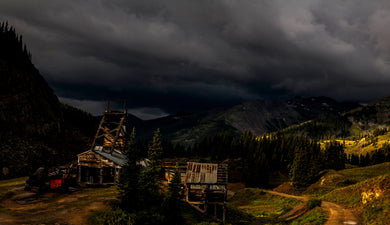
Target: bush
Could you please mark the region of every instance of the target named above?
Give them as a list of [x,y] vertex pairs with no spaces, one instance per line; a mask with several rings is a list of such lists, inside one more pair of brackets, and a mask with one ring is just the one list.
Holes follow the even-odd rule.
[[352,185],[357,183],[357,181],[353,179],[347,179],[339,183],[343,186],[347,186]]
[[317,199],[311,199],[306,203],[308,204],[306,204],[309,209],[312,209],[318,206],[320,207],[322,202],[321,200]]
[[118,208],[117,209],[111,210],[105,211],[107,210],[102,210],[96,211],[89,216],[88,220],[88,224],[92,225],[133,225],[135,221],[135,219],[134,221],[135,215],[129,214],[122,210]]

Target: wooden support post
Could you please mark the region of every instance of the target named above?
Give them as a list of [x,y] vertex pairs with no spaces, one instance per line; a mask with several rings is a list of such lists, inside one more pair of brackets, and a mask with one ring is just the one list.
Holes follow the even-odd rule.
[[225,202],[223,205],[223,210],[222,214],[223,212],[222,219],[224,221],[225,221],[226,215],[226,211]]
[[117,168],[115,166],[114,169],[114,182],[117,182],[119,179],[119,172]]
[[186,201],[188,202],[189,201],[190,187],[188,184],[187,188]]
[[82,172],[81,166],[78,166],[78,183],[81,183],[81,174],[82,176],[81,170]]
[[217,219],[217,204],[214,204],[214,215]]
[[99,173],[99,184],[103,184],[103,167],[101,167]]

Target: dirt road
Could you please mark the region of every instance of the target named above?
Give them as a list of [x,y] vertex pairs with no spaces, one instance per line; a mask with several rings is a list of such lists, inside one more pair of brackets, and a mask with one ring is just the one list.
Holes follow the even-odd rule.
[[[361,224],[359,220],[352,212],[352,211],[334,203],[323,201],[321,207],[325,210],[329,211],[329,217],[325,225],[357,225]],[[286,197],[294,198],[302,200],[305,202],[309,200],[309,197],[305,196],[297,196],[278,192],[266,190],[263,190],[266,192],[275,195]]]
[[77,191],[72,193],[49,193],[39,196],[34,195],[28,196],[29,193],[23,191],[23,188],[19,188],[11,190],[13,195],[12,197],[5,199],[0,202],[0,224],[3,225],[28,224],[53,224],[84,225],[89,214],[95,210],[103,210],[109,208],[108,202],[116,197],[117,191],[115,187],[110,187],[108,188],[81,188]]

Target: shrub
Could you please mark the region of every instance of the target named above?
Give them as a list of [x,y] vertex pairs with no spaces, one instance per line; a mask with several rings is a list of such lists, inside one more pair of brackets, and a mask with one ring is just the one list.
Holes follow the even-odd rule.
[[129,214],[122,210],[118,208],[117,209],[105,211],[107,210],[104,210],[96,211],[89,216],[88,220],[88,224],[92,225],[133,225],[135,221],[134,220],[135,215]]
[[339,183],[343,186],[347,186],[352,185],[357,183],[357,181],[353,179],[347,179]]
[[311,199],[306,203],[308,204],[306,204],[309,209],[312,209],[318,206],[320,207],[322,202],[321,200],[317,199]]

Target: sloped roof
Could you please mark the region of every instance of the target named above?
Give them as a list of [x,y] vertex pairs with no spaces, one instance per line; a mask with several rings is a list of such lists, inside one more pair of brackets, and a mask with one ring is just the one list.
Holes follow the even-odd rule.
[[[92,152],[97,154],[111,161],[120,166],[124,166],[127,162],[127,159],[125,155],[116,151],[113,151],[111,155],[109,152],[111,151],[103,149],[103,147],[101,146],[95,146]],[[145,168],[149,165],[150,161],[150,160],[146,158],[139,161],[137,161],[137,165],[140,165]],[[91,151],[89,149],[88,151],[78,154],[78,156],[84,154],[86,154]]]
[[209,184],[216,184],[218,179],[218,164],[206,163],[205,163],[188,162],[187,166],[186,177],[185,179],[186,183],[190,183]]
[[125,155],[117,152],[115,151],[112,152],[112,154],[109,154],[110,151],[102,149],[103,150],[95,150],[94,148],[93,152],[94,152],[111,161],[118,165],[123,166],[126,164],[127,160]]

